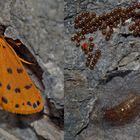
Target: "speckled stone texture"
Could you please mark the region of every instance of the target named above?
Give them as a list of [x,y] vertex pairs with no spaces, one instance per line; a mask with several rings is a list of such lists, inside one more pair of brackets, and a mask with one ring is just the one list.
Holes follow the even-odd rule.
[[[44,97],[45,104],[44,111],[43,113],[34,115],[28,116],[15,115],[4,111],[0,111],[0,139],[13,140],[63,140],[63,131],[61,126],[61,130],[57,124],[61,123],[59,120],[63,121],[64,96],[63,87],[63,26],[63,1],[59,0],[0,0],[0,7],[1,11],[0,18],[0,24],[8,26],[5,32],[5,35],[14,39],[20,39],[28,48],[33,54],[44,71],[42,79],[45,89],[44,91],[41,87],[42,96]],[[50,115],[55,117],[52,122],[51,116],[49,119],[50,113],[48,109],[49,108],[54,111]],[[47,105],[48,99],[50,100],[50,106]],[[39,83],[38,81],[35,82]]]
[[[127,124],[120,126],[116,126],[112,127],[107,123],[103,121],[103,110],[114,105],[115,105],[125,99],[129,94],[134,93],[140,94],[139,82],[140,80],[140,47],[139,37],[137,38],[133,37],[130,33],[128,36],[128,31],[126,26],[120,26],[115,30],[111,40],[106,42],[100,31],[98,31],[93,34],[94,40],[96,47],[100,49],[102,53],[102,55],[94,70],[89,70],[85,65],[85,56],[80,48],[76,48],[74,43],[72,43],[70,39],[74,31],[73,22],[76,15],[82,11],[95,11],[98,15],[103,13],[108,12],[114,8],[120,6],[127,6],[136,1],[126,0],[127,1],[119,0],[94,0],[96,1],[88,0],[76,0],[78,1],[65,0],[65,13],[64,17],[65,33],[64,37],[65,45],[65,62],[64,66],[65,92],[65,139],[70,140],[133,140],[140,140],[140,118],[136,117],[133,121]],[[127,37],[124,35],[127,34]]]

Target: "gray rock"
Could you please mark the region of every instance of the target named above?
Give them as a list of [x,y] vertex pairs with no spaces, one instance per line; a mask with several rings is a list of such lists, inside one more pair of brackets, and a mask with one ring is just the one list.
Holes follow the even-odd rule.
[[[100,49],[102,53],[102,55],[96,66],[94,70],[89,70],[85,65],[85,56],[82,52],[80,48],[76,48],[74,43],[71,42],[70,39],[75,30],[73,26],[74,17],[82,11],[95,11],[98,15],[109,11],[118,6],[127,6],[131,4],[131,2],[136,2],[130,0],[124,1],[116,0],[118,1],[109,0],[83,1],[85,0],[74,1],[66,0],[65,3],[65,22],[64,20],[65,28],[65,62],[64,66],[65,80],[65,104],[65,135],[66,139],[71,140],[105,140],[113,140],[128,139],[126,140],[136,139],[136,140],[140,137],[139,132],[139,118],[135,122],[116,128],[109,127],[107,124],[102,122],[102,108],[106,108],[126,98],[131,91],[135,91],[139,92],[138,84],[139,67],[140,63],[139,58],[140,50],[138,46],[140,45],[139,38],[133,37],[131,33],[128,33],[127,27],[129,22],[128,20],[125,27],[118,26],[118,28],[114,29],[114,33],[110,41],[106,41],[99,30],[93,34],[95,46]],[[138,72],[132,72],[136,70]],[[126,37],[124,36],[130,34]],[[132,80],[133,76],[135,78]],[[79,100],[81,101],[79,104]]]
[[48,140],[63,140],[64,138],[63,136],[65,135],[63,134],[64,132],[55,126],[56,125],[52,123],[49,118],[45,117],[45,118],[40,120],[33,123],[32,125],[37,134]]
[[86,80],[87,80],[84,76],[84,74],[80,73],[77,71],[69,72],[71,71],[65,71],[65,102],[65,139],[74,139],[74,135],[75,137],[80,131],[86,127],[87,127],[89,120],[89,114],[90,114],[92,110],[92,106],[94,105],[96,101],[96,97],[93,97],[92,93],[87,87]]

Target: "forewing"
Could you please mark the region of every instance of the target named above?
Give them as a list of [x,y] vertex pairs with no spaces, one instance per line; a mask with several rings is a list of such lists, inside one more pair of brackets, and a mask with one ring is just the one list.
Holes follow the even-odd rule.
[[2,77],[0,81],[0,82],[2,85],[0,91],[2,92],[1,97],[1,101],[3,109],[7,110],[7,111],[19,114],[30,114],[34,113],[39,112],[43,109],[43,103],[42,98],[38,90],[28,75],[22,64],[18,58],[18,57],[14,51],[8,44],[5,40],[1,40],[0,53],[0,61]]

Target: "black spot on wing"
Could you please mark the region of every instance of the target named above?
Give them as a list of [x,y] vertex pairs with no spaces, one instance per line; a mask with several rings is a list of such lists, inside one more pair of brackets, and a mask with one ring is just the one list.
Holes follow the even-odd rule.
[[33,108],[36,108],[37,107],[36,103],[33,103]]
[[23,87],[26,89],[30,89],[32,86],[32,84],[30,84]]
[[2,97],[2,102],[6,104],[8,103],[8,101],[6,97]]
[[27,103],[28,106],[32,106],[31,102],[29,100]]
[[20,93],[21,92],[20,88],[15,88],[15,93]]
[[20,73],[18,74],[23,73],[23,69],[21,68],[17,68],[17,73]]
[[13,73],[11,68],[7,68],[7,72],[10,74],[12,74]]
[[0,83],[0,87],[2,87],[2,83]]
[[10,84],[8,84],[7,87],[8,90],[12,89],[11,88]]
[[16,103],[15,108],[19,108],[19,104],[17,104]]
[[39,106],[40,105],[40,101],[37,101],[37,105]]

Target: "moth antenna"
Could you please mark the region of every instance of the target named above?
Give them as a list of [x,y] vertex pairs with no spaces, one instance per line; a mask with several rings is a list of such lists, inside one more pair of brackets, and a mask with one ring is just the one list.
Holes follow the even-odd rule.
[[18,57],[20,60],[21,61],[24,63],[29,64],[29,65],[34,64],[23,59],[18,56]]

